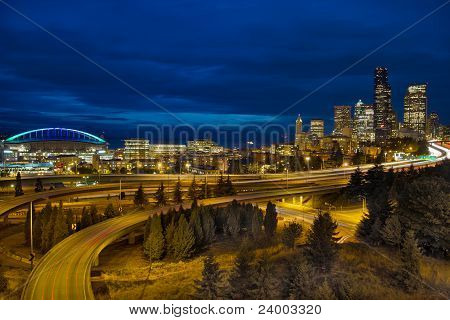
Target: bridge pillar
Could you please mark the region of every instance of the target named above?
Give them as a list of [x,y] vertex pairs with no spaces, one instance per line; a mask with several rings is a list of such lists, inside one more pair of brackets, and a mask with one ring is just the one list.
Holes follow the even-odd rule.
[[293,197],[293,200],[292,201],[294,205],[296,203],[296,199],[294,195]]
[[302,207],[303,203],[303,196],[300,196],[300,204]]
[[129,233],[128,238],[128,244],[132,245],[135,244],[136,238],[135,231],[133,231]]

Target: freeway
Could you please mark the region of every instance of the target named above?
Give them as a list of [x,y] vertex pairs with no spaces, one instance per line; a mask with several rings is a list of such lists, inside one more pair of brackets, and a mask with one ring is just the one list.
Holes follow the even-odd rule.
[[[158,209],[137,212],[107,220],[85,229],[70,236],[58,244],[44,256],[30,274],[22,294],[22,299],[94,299],[90,279],[90,270],[103,248],[127,234],[132,230],[144,224],[149,215],[169,208]],[[308,174],[307,179],[314,180],[316,184],[294,188],[267,191],[261,190],[239,194],[231,197],[214,198],[203,200],[202,205],[214,205],[227,203],[235,199],[239,201],[252,201],[283,197],[295,194],[313,193],[337,189],[346,184],[348,172],[345,170],[335,170],[312,177]],[[449,156],[448,152],[435,147],[441,154],[436,161],[441,161]],[[422,166],[435,163],[432,160],[414,162],[414,166]],[[398,169],[410,165],[406,163],[402,163],[391,166]],[[282,182],[284,179],[278,180],[274,182]],[[279,186],[284,189],[285,184]]]

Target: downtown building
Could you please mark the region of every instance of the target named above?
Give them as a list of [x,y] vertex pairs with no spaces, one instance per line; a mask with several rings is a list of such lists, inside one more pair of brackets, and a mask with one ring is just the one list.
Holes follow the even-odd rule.
[[312,119],[310,123],[310,135],[314,136],[320,139],[324,137],[324,120],[320,119]]
[[396,136],[398,127],[395,113],[392,106],[392,94],[391,87],[388,81],[388,72],[386,68],[382,67],[376,67],[374,75],[374,114],[375,136],[376,143],[383,143],[388,139]]
[[295,146],[297,146],[299,150],[303,151],[306,149],[307,135],[307,134],[303,132],[303,121],[300,115],[299,114],[296,120],[295,131]]
[[427,132],[427,108],[428,104],[427,97],[427,84],[415,84],[409,86],[405,95],[404,100],[404,127],[410,130],[417,135],[418,139],[425,139]]
[[356,104],[354,110],[353,130],[353,134],[357,142],[363,144],[373,142],[375,141],[374,120],[374,109],[373,105],[369,104],[364,104],[360,99]]
[[427,135],[429,139],[442,139],[443,135],[443,132],[441,124],[439,122],[439,115],[435,112],[431,112],[427,120]]
[[351,111],[352,107],[350,106],[334,106],[334,126],[333,135],[343,135],[349,137],[351,137],[352,133],[352,122]]

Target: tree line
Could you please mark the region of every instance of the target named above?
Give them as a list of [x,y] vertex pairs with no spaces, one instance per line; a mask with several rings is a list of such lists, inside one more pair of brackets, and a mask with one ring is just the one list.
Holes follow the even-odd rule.
[[151,259],[161,259],[165,257],[176,259],[185,259],[202,250],[214,241],[219,233],[236,239],[242,235],[257,239],[264,237],[270,239],[274,237],[277,226],[277,214],[275,205],[269,202],[266,209],[266,214],[258,207],[251,204],[240,204],[235,200],[225,207],[216,208],[209,206],[198,206],[196,200],[190,209],[179,208],[178,210],[172,209],[165,213],[149,216],[145,226],[143,249],[146,255]]
[[382,245],[395,248],[399,253],[403,271],[399,273],[399,280],[406,289],[415,289],[419,284],[419,258],[421,254],[444,258],[448,258],[448,252],[450,245],[449,221],[450,217],[450,164],[448,160],[442,164],[417,170],[413,167],[395,172],[392,168],[387,171],[380,165],[376,165],[364,174],[358,169],[352,174],[348,185],[343,192],[351,200],[366,198],[368,212],[364,215],[358,227],[357,232],[359,239],[371,245],[378,246]]
[[33,242],[34,248],[38,250],[42,253],[46,253],[53,247],[68,236],[75,232],[107,219],[112,218],[119,215],[119,213],[112,204],[108,204],[103,213],[99,213],[95,205],[90,206],[89,208],[83,207],[80,221],[78,221],[78,216],[73,213],[72,209],[64,210],[62,200],[58,206],[48,202],[38,215],[33,208],[33,213],[28,210],[24,227],[25,241],[26,245],[30,245],[30,223],[31,215],[33,218]]

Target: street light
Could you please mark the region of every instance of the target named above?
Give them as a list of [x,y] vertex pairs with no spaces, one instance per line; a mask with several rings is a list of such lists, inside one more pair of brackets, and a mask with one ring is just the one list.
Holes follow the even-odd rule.
[[[307,173],[307,177],[309,174],[310,168],[309,163],[311,159],[308,155],[306,158],[305,156],[305,158],[307,165],[308,172]],[[307,180],[306,181],[307,183]]]

